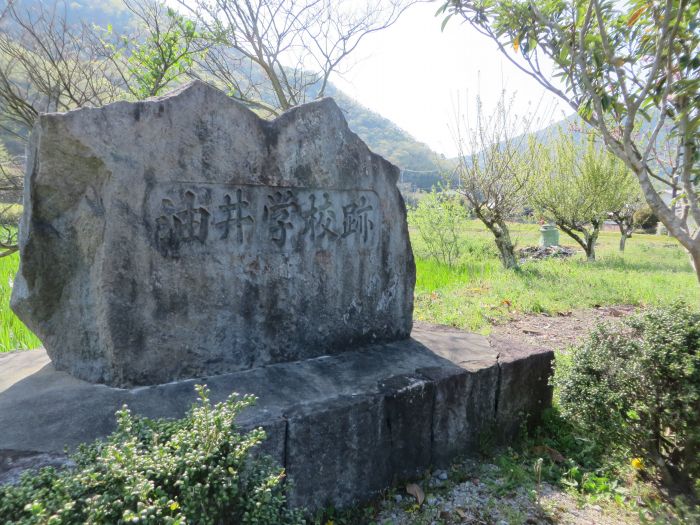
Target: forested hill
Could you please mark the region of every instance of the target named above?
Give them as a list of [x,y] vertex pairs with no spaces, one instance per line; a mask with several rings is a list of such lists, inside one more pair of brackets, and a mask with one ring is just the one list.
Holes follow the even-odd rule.
[[368,109],[338,90],[331,86],[326,95],[333,97],[343,111],[351,129],[359,135],[374,150],[401,167],[413,170],[419,170],[423,171],[436,169],[435,159],[437,155],[425,144],[418,141],[391,121]]
[[[439,156],[425,144],[420,142],[389,120],[363,106],[343,93],[331,84],[326,90],[326,95],[334,98],[343,111],[351,129],[361,137],[373,151],[380,154],[404,170],[403,181],[428,190],[439,181]],[[111,26],[116,34],[128,32],[133,22],[133,18],[129,10],[125,8],[122,0],[71,0],[65,3],[58,1],[57,15],[66,17],[69,23],[85,23],[104,27]],[[19,10],[32,9],[41,3],[46,7],[52,5],[57,0],[14,0]]]

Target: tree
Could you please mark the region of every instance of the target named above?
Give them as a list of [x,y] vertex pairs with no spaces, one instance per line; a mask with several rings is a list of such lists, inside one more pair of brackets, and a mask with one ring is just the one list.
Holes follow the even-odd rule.
[[21,165],[15,158],[10,155],[2,142],[0,142],[0,259],[19,250],[17,233],[18,211],[22,208],[18,204],[21,198],[23,182]]
[[203,52],[204,47],[193,23],[165,6],[161,1],[148,0],[137,3],[132,0],[122,0],[137,20],[135,35],[113,35],[110,28],[104,35],[88,24],[70,24],[67,20],[68,3],[62,0],[42,2],[30,9],[22,10],[11,1],[5,11],[0,31],[0,127],[24,141],[38,113],[64,111],[85,106],[99,106],[123,98],[141,99],[157,95],[190,70],[195,56]]
[[[617,224],[621,235],[619,246],[619,251],[624,252],[627,239],[631,237],[636,226],[634,217],[638,210],[644,206],[644,200],[635,179],[631,177],[627,177],[627,183],[621,183],[620,196],[616,205],[612,207],[608,214],[609,218]],[[631,172],[628,172],[631,176]]]
[[107,29],[106,34],[100,40],[105,53],[105,58],[113,64],[127,91],[136,99],[143,99],[158,95],[180,78],[191,72],[195,59],[204,55],[207,47],[193,22],[159,1],[148,0],[144,2],[136,2],[132,0],[122,0],[127,9],[132,13],[137,21],[137,32],[132,35],[118,35],[115,43],[111,25]]
[[428,256],[447,266],[452,266],[458,262],[461,254],[461,247],[459,241],[459,232],[464,227],[467,217],[464,207],[455,194],[447,188],[443,188],[439,193],[434,187],[431,192],[422,197],[414,210],[409,211],[409,221],[412,227],[415,227],[426,249]]
[[[617,2],[613,0],[577,0],[566,2],[551,0],[530,0],[502,2],[494,0],[449,0],[439,11],[449,17],[457,15],[496,43],[500,51],[517,67],[567,103],[589,124],[599,132],[609,150],[622,159],[638,178],[646,201],[669,231],[687,250],[700,279],[700,78],[700,24],[700,2],[689,0],[633,0],[629,2]],[[671,162],[664,162],[656,156],[663,141],[670,142]],[[663,195],[668,189],[675,198],[669,202]],[[550,63],[554,69],[551,76],[548,71]],[[561,85],[550,76],[561,79]]]
[[0,26],[0,128],[21,140],[25,140],[39,112],[51,112],[64,111],[88,105],[97,106],[113,101],[118,96],[118,87],[112,82],[108,63],[101,59],[97,49],[89,44],[92,39],[91,28],[85,25],[72,26],[67,23],[65,14],[67,7],[65,3],[56,2],[51,5],[41,2],[31,10],[21,11],[12,0],[4,11]]
[[[131,0],[123,0],[139,22],[136,35],[121,35],[115,43],[108,43],[88,24],[68,24],[67,19],[68,6],[64,1],[40,2],[31,9],[21,10],[12,0],[0,14],[0,128],[19,142],[25,142],[39,112],[65,111],[84,106],[99,106],[121,98],[144,98],[156,95],[186,72],[193,61],[193,56],[202,51],[194,25],[159,2],[148,1],[137,4]],[[18,201],[23,188],[22,158],[10,156],[3,145],[0,149],[0,257],[17,252]]]
[[589,261],[595,261],[595,246],[602,226],[610,210],[618,208],[625,196],[621,189],[627,185],[628,170],[625,165],[590,137],[586,144],[578,144],[570,133],[561,130],[552,147],[544,150],[537,156],[538,175],[531,180],[530,199],[532,206],[540,213],[552,221],[583,248]]
[[526,188],[535,165],[527,160],[528,135],[534,116],[520,118],[512,114],[512,99],[507,99],[504,91],[497,104],[495,112],[489,117],[485,116],[480,96],[476,102],[476,122],[472,129],[467,122],[457,122],[458,169],[459,181],[457,191],[463,195],[476,216],[493,234],[502,264],[506,268],[516,268],[518,264],[507,222],[522,210],[527,198]]
[[203,59],[197,61],[204,74],[223,85],[231,97],[265,114],[276,115],[291,107],[324,95],[331,73],[336,72],[366,36],[391,26],[414,0],[385,0],[379,3],[369,1],[359,6],[348,2],[328,0],[178,0],[180,4],[206,33],[212,46]]

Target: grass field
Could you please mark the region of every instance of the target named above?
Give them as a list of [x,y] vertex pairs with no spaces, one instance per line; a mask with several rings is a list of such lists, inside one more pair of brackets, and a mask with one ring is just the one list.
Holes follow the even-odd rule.
[[28,349],[35,348],[41,345],[39,339],[25,327],[23,323],[18,319],[10,309],[9,304],[13,281],[19,264],[19,257],[16,253],[10,256],[0,258],[0,352],[5,352],[17,349]]
[[[424,246],[416,232],[412,233],[413,248],[416,255],[417,272],[415,319],[453,325],[465,329],[488,332],[490,324],[506,319],[515,312],[554,313],[578,308],[620,304],[644,305],[668,303],[679,297],[697,305],[700,289],[687,257],[675,240],[666,236],[636,234],[628,241],[624,256],[618,252],[619,233],[602,231],[597,248],[597,262],[587,263],[582,252],[568,259],[555,259],[525,262],[519,271],[505,271],[500,264],[491,235],[478,221],[469,221],[461,233],[463,253],[458,265],[449,267],[426,258]],[[539,237],[538,224],[513,224],[512,232],[519,248],[537,244]],[[577,248],[575,242],[562,234],[561,244]]]
[[[588,264],[582,254],[563,260],[534,261],[525,263],[519,271],[506,271],[501,268],[490,234],[476,221],[469,221],[462,232],[460,240],[463,254],[457,266],[448,267],[425,257],[425,251],[418,234],[412,231],[412,242],[416,256],[417,272],[415,319],[452,325],[471,330],[488,332],[491,323],[506,319],[515,312],[557,312],[598,305],[667,303],[681,297],[696,305],[700,289],[684,252],[672,238],[660,236],[636,235],[629,240],[623,257],[617,253],[618,237],[616,233],[602,233],[599,241],[597,262]],[[41,343],[16,317],[9,308],[11,288],[19,261],[18,254],[0,259],[0,352],[38,347]],[[539,236],[537,225],[513,224],[513,234],[520,247],[537,244]],[[574,246],[566,236],[561,237],[562,244]]]

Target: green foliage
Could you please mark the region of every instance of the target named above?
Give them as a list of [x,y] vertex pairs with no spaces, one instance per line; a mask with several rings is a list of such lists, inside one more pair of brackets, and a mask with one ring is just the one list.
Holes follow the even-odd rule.
[[467,216],[465,209],[458,197],[447,191],[438,192],[434,190],[421,199],[416,208],[409,213],[409,224],[416,229],[422,240],[424,249],[428,257],[432,258],[445,265],[452,266],[457,262],[461,254],[461,248],[458,233],[464,226]]
[[655,233],[657,225],[659,221],[657,216],[649,206],[644,206],[635,213],[633,218],[635,226],[643,230],[648,233]]
[[15,227],[17,226],[23,212],[23,206],[20,204],[4,204],[0,203],[0,226]]
[[637,194],[637,185],[634,178],[622,161],[608,152],[591,137],[585,145],[577,144],[572,135],[562,130],[551,148],[536,156],[539,165],[538,176],[531,178],[530,201],[537,212],[555,223],[581,246],[591,258],[599,230],[608,213],[616,211]]
[[[123,35],[119,37],[121,47],[106,41],[102,42],[112,54],[112,59],[117,65],[128,88],[136,98],[143,99],[160,94],[175,81],[186,73],[193,67],[195,57],[202,52],[197,45],[201,37],[197,31],[194,23],[171,8],[167,8],[163,14],[164,6],[157,1],[151,4],[147,2],[142,6],[127,4],[129,8],[143,23],[146,33],[145,38],[136,38]],[[109,24],[106,34],[107,38],[111,37],[113,28]]]
[[602,146],[591,139],[585,144],[577,144],[570,133],[560,130],[559,136],[550,149],[538,156],[539,176],[533,178],[531,201],[537,211],[558,223],[562,223],[572,229],[578,230],[595,221],[601,221],[632,193],[636,191],[637,184],[624,164],[616,157],[606,152]]
[[563,416],[578,424],[600,443],[605,443],[610,453],[644,458],[649,467],[658,466],[666,481],[688,490],[692,487],[691,480],[700,475],[700,314],[680,302],[670,307],[653,309],[629,320],[620,328],[602,326],[592,333],[589,340],[573,352],[570,362],[557,363],[554,383],[559,392],[560,405]]
[[326,88],[326,96],[332,96],[341,108],[350,128],[362,138],[372,150],[378,153],[388,160],[406,171],[402,174],[402,182],[411,184],[417,188],[427,191],[440,185],[443,180],[442,168],[449,169],[448,163],[440,158],[425,144],[418,141],[391,121],[363,106],[340,91],[332,84]]
[[0,486],[0,521],[7,524],[102,524],[131,523],[182,524],[186,523],[213,524],[225,523],[262,524],[302,523],[300,516],[285,509],[285,499],[281,482],[285,474],[266,458],[255,454],[254,449],[266,437],[262,428],[241,435],[233,420],[254,401],[250,395],[240,398],[233,395],[223,402],[211,405],[206,387],[197,386],[199,401],[182,420],[154,420],[133,416],[126,407],[117,412],[118,429],[105,441],[82,446],[73,457],[75,468],[59,470],[45,468],[37,473],[25,473],[18,486]]
[[[557,88],[549,83],[538,65],[545,56],[555,65],[554,76],[561,79],[565,88],[565,95],[585,118],[607,116],[619,124],[628,118],[635,122],[638,110],[646,120],[651,120],[650,109],[655,108],[665,112],[680,127],[678,131],[697,140],[700,115],[694,105],[700,97],[700,60],[699,3],[686,0],[676,0],[660,3],[637,0],[622,3],[610,1],[590,2],[585,1],[563,2],[553,0],[513,1],[483,0],[472,2],[449,0],[437,12],[448,17],[459,14],[479,30],[500,43],[504,52],[511,49],[525,59],[525,69],[544,81],[545,86],[556,92]],[[675,82],[666,82],[671,71]],[[647,67],[638,67],[643,62]]]
[[[555,0],[502,1],[498,0],[448,0],[436,13],[447,18],[457,15],[478,31],[496,42],[503,55],[524,72],[576,109],[580,117],[598,131],[608,149],[633,170],[647,201],[668,228],[670,234],[679,240],[700,269],[700,205],[700,52],[700,3],[692,0],[670,0],[666,2],[597,0],[578,0],[570,2]],[[679,198],[667,203],[663,193],[670,188]],[[674,213],[679,202],[688,213],[683,215]],[[540,68],[542,63],[553,67]]]

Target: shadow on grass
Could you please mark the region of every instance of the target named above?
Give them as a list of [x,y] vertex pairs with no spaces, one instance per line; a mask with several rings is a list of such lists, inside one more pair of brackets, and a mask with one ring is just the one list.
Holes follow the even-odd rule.
[[632,271],[648,273],[653,272],[686,273],[693,273],[693,270],[685,255],[680,254],[679,258],[683,260],[686,264],[680,264],[675,261],[667,261],[629,260],[619,256],[609,256],[601,259],[592,264],[598,264],[602,267],[609,269],[624,271]]

